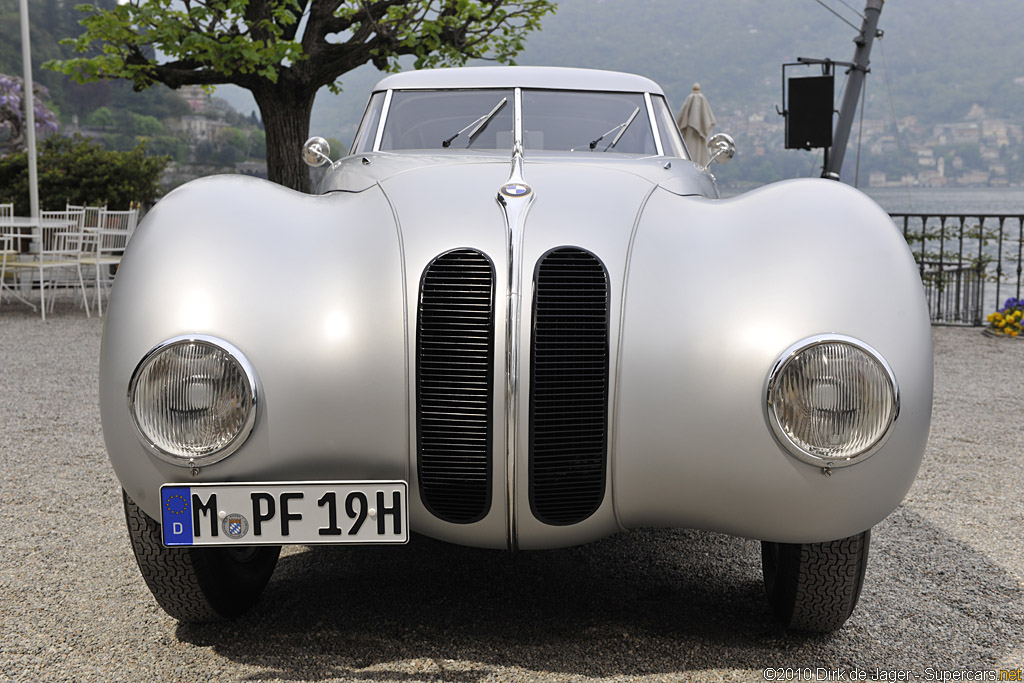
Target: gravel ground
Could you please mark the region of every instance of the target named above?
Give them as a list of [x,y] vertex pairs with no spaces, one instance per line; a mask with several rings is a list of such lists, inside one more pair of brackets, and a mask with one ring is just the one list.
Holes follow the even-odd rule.
[[105,455],[97,406],[97,360],[103,323],[65,304],[44,324],[26,308],[7,301],[0,311],[0,558],[0,680],[456,681],[741,681],[762,679],[766,666],[841,669],[845,680],[859,671],[878,679],[906,671],[911,680],[965,680],[960,672],[1024,667],[1024,437],[1021,422],[1024,341],[990,340],[976,329],[935,328],[936,393],[932,433],[924,467],[903,506],[875,529],[867,581],[858,609],[842,631],[826,638],[783,634],[771,620],[762,592],[757,542],[693,531],[642,530],[574,549],[514,554],[457,547],[419,537],[403,548],[288,548],[259,607],[248,617],[227,625],[182,626],[164,614],[152,599],[135,566],[124,528],[118,485]]

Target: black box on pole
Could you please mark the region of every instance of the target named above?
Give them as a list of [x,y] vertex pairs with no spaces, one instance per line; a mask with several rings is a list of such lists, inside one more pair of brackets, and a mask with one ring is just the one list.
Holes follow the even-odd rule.
[[789,149],[829,148],[832,144],[832,135],[834,103],[834,79],[832,75],[825,76],[790,78],[788,82],[788,99],[786,115],[785,147]]

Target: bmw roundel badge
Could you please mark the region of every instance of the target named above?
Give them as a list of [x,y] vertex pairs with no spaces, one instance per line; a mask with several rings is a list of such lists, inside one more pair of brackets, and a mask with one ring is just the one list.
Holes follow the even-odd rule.
[[504,197],[516,198],[528,196],[532,192],[532,188],[524,183],[511,182],[502,186],[499,191]]

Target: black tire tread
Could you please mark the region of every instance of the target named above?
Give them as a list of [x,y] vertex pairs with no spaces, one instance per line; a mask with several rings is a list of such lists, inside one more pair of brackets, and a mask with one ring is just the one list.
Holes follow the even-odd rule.
[[166,547],[162,544],[160,524],[145,514],[127,494],[122,490],[126,522],[133,551],[142,576],[157,602],[169,615],[182,622],[201,623],[235,618],[246,611],[255,603],[270,577],[280,551],[279,547],[261,548],[258,567],[233,595],[224,590],[226,575],[224,561],[213,562],[217,553],[224,553],[221,548],[206,548],[202,549]]
[[771,560],[772,544],[763,541],[762,548],[766,592],[776,614],[786,627],[794,630],[821,633],[834,631],[841,627],[851,615],[859,599],[865,575],[870,541],[870,530],[853,536],[828,542],[804,544],[775,544],[777,563]]

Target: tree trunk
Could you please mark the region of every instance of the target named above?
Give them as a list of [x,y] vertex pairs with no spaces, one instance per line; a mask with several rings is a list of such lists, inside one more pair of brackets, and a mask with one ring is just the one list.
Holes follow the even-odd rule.
[[310,118],[315,92],[296,84],[282,74],[277,83],[264,82],[252,90],[261,114],[266,136],[268,180],[302,192],[309,192],[309,171],[301,156],[301,147],[308,137]]

